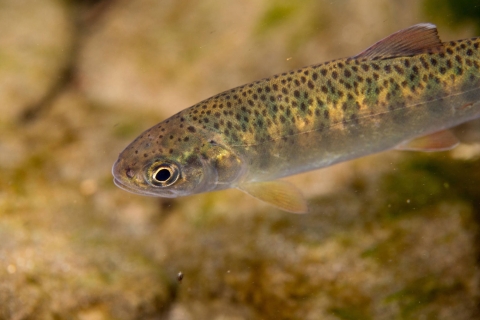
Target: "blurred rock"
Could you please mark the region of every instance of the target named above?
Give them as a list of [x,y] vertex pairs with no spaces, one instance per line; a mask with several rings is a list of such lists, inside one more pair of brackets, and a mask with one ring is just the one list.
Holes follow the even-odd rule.
[[[82,87],[85,94],[95,102],[118,108],[155,110],[164,117],[171,115],[202,100],[227,89],[283,71],[348,55],[354,55],[390,32],[417,22],[418,9],[413,0],[402,3],[385,5],[385,0],[350,1],[346,4],[333,1],[306,1],[293,4],[286,1],[260,1],[226,2],[214,0],[195,1],[191,0],[149,0],[131,1],[119,0],[96,32],[86,42],[80,65]],[[412,22],[398,23],[408,19]]]
[[67,6],[66,1],[44,0],[31,1],[25,0],[1,0],[0,5],[0,29],[2,33],[0,37],[0,89],[0,111],[2,115],[0,119],[0,125],[4,125],[17,119],[25,109],[38,102],[46,93],[60,75],[68,58],[72,41],[72,25]]

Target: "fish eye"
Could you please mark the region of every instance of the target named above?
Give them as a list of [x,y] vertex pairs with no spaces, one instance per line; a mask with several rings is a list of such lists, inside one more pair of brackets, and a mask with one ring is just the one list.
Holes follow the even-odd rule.
[[169,186],[176,182],[179,176],[179,169],[175,164],[171,163],[156,163],[151,166],[150,175],[150,179],[151,184],[155,186],[164,187]]

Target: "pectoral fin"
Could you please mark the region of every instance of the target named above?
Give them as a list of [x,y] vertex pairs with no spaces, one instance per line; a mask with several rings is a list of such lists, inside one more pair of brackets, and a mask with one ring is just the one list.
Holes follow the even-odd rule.
[[276,180],[277,181],[257,182],[242,184],[238,188],[248,194],[258,199],[268,203],[283,210],[295,213],[308,213],[308,208],[307,203],[300,191],[294,186],[286,181]]
[[438,151],[444,151],[452,149],[459,144],[459,140],[455,136],[450,130],[444,130],[428,135],[416,138],[412,140],[406,141],[402,143],[394,148],[398,150],[421,151],[425,151],[429,152]]

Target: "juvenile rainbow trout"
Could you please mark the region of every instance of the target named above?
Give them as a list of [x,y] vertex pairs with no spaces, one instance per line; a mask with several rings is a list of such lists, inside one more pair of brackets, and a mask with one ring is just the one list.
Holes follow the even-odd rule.
[[448,129],[464,122],[480,117],[480,37],[441,43],[435,25],[424,23],[396,32],[355,56],[306,67],[247,84],[216,95],[182,111],[142,133],[120,155],[113,167],[114,182],[119,187],[138,194],[165,197],[175,197],[230,188],[236,188],[289,212],[301,213],[307,211],[307,204],[299,191],[289,183],[276,179],[291,175],[328,166],[339,162],[390,149],[435,151],[451,149],[459,142]]

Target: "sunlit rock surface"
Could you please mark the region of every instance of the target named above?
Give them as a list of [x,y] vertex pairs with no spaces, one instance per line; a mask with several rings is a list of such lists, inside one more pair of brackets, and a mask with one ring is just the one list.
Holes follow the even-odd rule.
[[[145,129],[177,111],[221,90],[284,70],[355,53],[385,35],[423,19],[415,0],[398,5],[386,0],[340,2],[308,1],[296,6],[289,2],[249,1],[239,4],[214,1],[90,1],[92,7],[76,17],[72,1],[0,1],[0,114],[0,319],[174,319],[479,319],[479,276],[480,167],[478,145],[463,145],[451,152],[432,154],[388,152],[290,178],[308,196],[311,212],[307,215],[294,215],[278,211],[234,190],[170,200],[149,198],[127,193],[113,186],[110,168],[122,148]],[[85,19],[85,14],[96,17],[83,34],[72,82],[53,99],[49,107],[28,121],[21,116],[47,93],[69,59],[69,49],[74,42],[73,19]],[[458,31],[463,36],[473,36],[467,29]],[[464,133],[474,143],[476,135]]]

